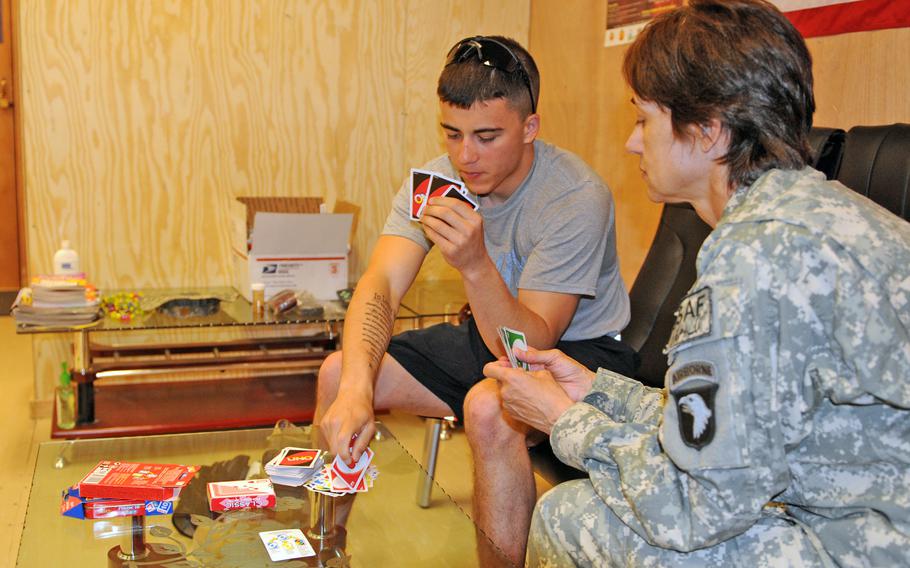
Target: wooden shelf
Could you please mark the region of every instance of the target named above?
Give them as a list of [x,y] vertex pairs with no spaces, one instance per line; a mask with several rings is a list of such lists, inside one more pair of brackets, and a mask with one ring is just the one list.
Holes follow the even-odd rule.
[[51,438],[86,438],[162,434],[272,426],[278,420],[284,418],[296,423],[311,423],[315,408],[315,374],[299,374],[269,377],[257,377],[246,379],[216,380],[107,385],[95,384],[95,421],[90,424],[78,424],[74,429],[62,430],[56,427],[56,415],[52,422]]

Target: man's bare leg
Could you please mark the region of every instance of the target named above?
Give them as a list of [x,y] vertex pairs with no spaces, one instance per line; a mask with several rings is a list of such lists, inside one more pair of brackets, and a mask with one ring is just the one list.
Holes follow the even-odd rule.
[[[452,415],[452,410],[417,380],[392,357],[384,355],[374,388],[374,410],[400,410],[417,415],[440,417]],[[342,352],[332,353],[323,363],[318,374],[316,406],[313,424],[318,425],[327,409],[336,398],[338,393],[341,370]],[[336,498],[335,518],[336,524],[344,526],[353,502],[354,495]]]
[[[527,425],[514,421],[502,409],[498,382],[487,378],[473,387],[469,392],[465,401],[465,429],[474,459],[474,492],[473,511],[476,525],[507,557],[516,566],[523,566],[531,518],[536,499],[536,490],[531,462],[527,449],[526,437],[531,430]],[[481,566],[500,566],[496,556],[482,538],[478,538]]]

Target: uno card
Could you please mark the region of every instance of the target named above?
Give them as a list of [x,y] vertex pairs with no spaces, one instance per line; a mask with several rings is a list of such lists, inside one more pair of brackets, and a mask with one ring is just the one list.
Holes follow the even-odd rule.
[[316,553],[300,529],[283,529],[279,530],[259,532],[259,535],[272,561],[278,561],[311,556],[315,556]]
[[[336,491],[341,490],[351,491],[355,489],[364,475],[373,457],[373,452],[370,448],[366,448],[358,461],[352,464],[344,463],[337,455],[331,466],[332,478],[332,489]],[[339,481],[343,483],[346,487],[342,487]]]
[[448,188],[442,197],[449,197],[461,200],[470,206],[476,211],[478,209],[478,205],[468,193],[464,190],[459,190],[453,186]]
[[454,180],[449,179],[439,174],[434,173],[433,178],[430,183],[428,198],[440,197],[453,188],[460,192],[464,187],[462,183]]
[[411,195],[409,215],[411,220],[420,220],[430,192],[430,183],[434,173],[421,170],[411,169],[410,197]]
[[516,358],[513,352],[513,347],[526,351],[528,348],[526,337],[523,332],[500,326],[499,329],[501,339],[507,355],[513,367],[521,368],[529,372],[530,368],[526,362],[520,361]]
[[278,469],[286,467],[303,468],[312,468],[322,454],[322,450],[302,448],[289,447],[283,449],[279,459],[274,465]]

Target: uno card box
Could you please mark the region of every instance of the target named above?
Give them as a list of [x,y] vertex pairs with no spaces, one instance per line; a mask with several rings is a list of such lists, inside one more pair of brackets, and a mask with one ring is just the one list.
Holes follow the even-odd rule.
[[206,485],[210,511],[225,511],[250,508],[270,508],[275,506],[277,499],[270,479],[251,479],[247,480],[220,482],[211,482]]
[[81,497],[77,485],[69,488],[64,492],[61,507],[61,515],[78,519],[102,519],[132,516],[146,516],[172,514],[174,510],[174,501],[154,501],[115,499],[98,499]]
[[348,276],[349,239],[354,214],[255,212],[249,252],[245,254],[232,246],[232,252],[235,276],[234,284],[238,291],[250,299],[250,285],[256,281],[264,284],[266,298],[284,289],[310,292],[317,300],[333,300],[337,298],[336,291],[349,287]]
[[198,470],[198,466],[192,466],[169,464],[157,464],[111,461],[106,460],[101,462],[78,483],[80,496],[84,498],[131,499],[140,500],[167,500],[177,497],[181,489],[187,485]]

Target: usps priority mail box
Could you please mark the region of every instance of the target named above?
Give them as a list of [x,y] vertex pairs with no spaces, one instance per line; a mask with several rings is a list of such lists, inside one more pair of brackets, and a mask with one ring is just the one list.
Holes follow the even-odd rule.
[[249,256],[249,284],[260,282],[264,284],[266,299],[284,289],[310,292],[316,299],[326,300],[337,299],[337,291],[348,287],[348,242],[353,218],[353,214],[312,214],[256,212],[252,235],[252,246]]

